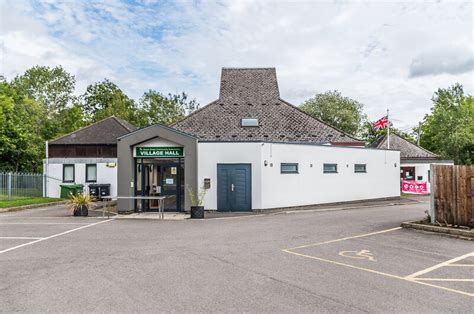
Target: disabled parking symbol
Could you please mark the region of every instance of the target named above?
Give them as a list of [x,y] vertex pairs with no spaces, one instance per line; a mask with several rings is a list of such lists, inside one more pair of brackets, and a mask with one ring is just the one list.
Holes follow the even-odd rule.
[[338,255],[349,258],[358,259],[364,259],[375,262],[376,260],[373,256],[373,254],[369,251],[371,250],[367,250],[363,249],[365,250],[355,251],[342,251],[338,253]]

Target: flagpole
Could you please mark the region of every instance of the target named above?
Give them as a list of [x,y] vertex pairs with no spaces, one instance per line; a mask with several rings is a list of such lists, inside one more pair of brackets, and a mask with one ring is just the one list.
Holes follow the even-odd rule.
[[390,149],[390,128],[389,113],[389,109],[387,109],[387,120],[388,126],[387,135],[387,139],[388,149]]

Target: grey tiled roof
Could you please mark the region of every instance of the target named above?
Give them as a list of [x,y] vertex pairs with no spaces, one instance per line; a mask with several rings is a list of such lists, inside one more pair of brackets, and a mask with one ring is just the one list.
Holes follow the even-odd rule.
[[[399,150],[401,159],[439,159],[439,156],[423,148],[412,143],[393,133],[390,133],[390,149]],[[387,134],[379,138],[373,143],[368,146],[370,147],[382,149],[387,149],[388,147]]]
[[62,136],[49,142],[49,144],[54,145],[75,144],[75,145],[98,144],[117,144],[117,138],[137,129],[137,128],[128,122],[119,118],[112,116],[68,134]]
[[[280,98],[275,68],[223,68],[222,72],[219,99],[198,110],[170,127],[195,136],[202,141],[264,141],[287,142],[305,142],[324,143],[331,142],[336,144],[363,145],[363,142],[323,122],[308,115],[299,109]],[[257,118],[259,122],[259,127],[241,127],[241,118]]]

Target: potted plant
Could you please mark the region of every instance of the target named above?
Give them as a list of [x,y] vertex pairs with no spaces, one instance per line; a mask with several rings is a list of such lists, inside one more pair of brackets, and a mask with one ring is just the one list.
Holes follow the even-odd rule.
[[187,184],[186,187],[191,204],[191,218],[194,219],[200,219],[204,218],[204,206],[202,206],[204,198],[205,194],[206,196],[207,191],[208,190],[203,187],[201,187],[199,192],[195,193]]
[[88,216],[88,209],[92,202],[92,198],[88,195],[80,194],[76,195],[71,195],[71,198],[68,200],[67,205],[72,209],[74,217],[75,216]]

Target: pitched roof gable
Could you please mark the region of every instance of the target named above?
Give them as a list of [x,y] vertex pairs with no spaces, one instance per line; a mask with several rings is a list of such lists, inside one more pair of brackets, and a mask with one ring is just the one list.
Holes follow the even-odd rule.
[[[330,143],[352,145],[364,145],[363,142],[309,115],[280,98],[275,68],[259,68],[255,69],[243,68],[223,68],[222,72],[219,99],[198,110],[171,126],[176,129],[193,135],[202,141],[257,141]],[[258,118],[259,127],[241,127],[242,118]]]
[[[401,137],[393,133],[390,133],[390,149],[400,150],[400,159],[439,159],[439,156],[421,147],[416,145]],[[388,137],[386,133],[384,136],[379,137],[376,141],[369,145],[369,147],[377,148],[382,149],[388,149]]]
[[72,144],[76,145],[99,144],[116,144],[117,138],[138,129],[127,121],[111,116],[85,127],[60,137],[49,142],[50,145],[65,145]]

